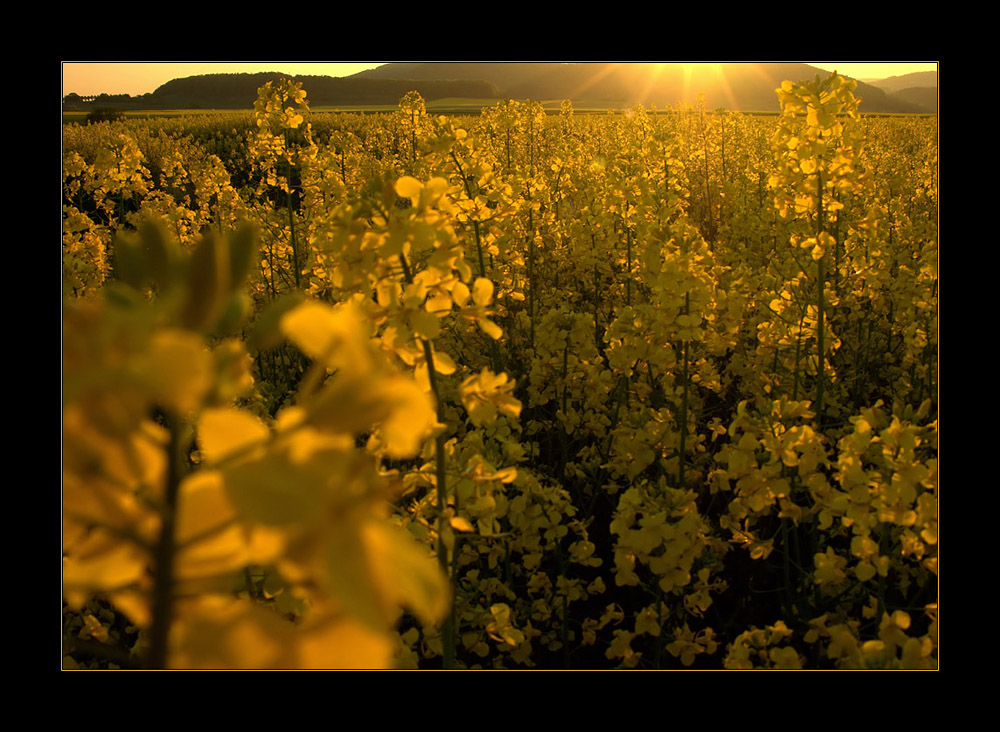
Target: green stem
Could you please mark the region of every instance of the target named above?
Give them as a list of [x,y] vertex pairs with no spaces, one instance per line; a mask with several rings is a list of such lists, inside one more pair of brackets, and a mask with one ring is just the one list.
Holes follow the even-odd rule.
[[535,248],[533,242],[533,220],[532,211],[529,205],[529,222],[527,239],[528,257],[528,300],[529,330],[529,347],[534,348],[535,325],[534,320],[535,298]]
[[[447,548],[441,538],[445,528],[445,513],[447,506],[446,436],[443,431],[435,437],[435,462],[438,516],[438,538],[437,554],[439,563],[446,576],[452,577],[452,569],[449,565]],[[455,665],[456,634],[455,606],[453,598],[451,608],[442,628],[443,669],[453,669]],[[444,423],[444,409],[438,384],[431,342],[420,338],[428,371],[428,378],[436,405],[436,418],[439,423]],[[401,262],[405,280],[409,285],[413,280],[411,271],[405,256],[400,252],[399,257]]]
[[790,559],[789,536],[789,518],[781,518],[783,573],[784,582],[783,591],[785,618],[788,622],[792,622],[794,617],[792,609],[792,589]]
[[152,606],[152,622],[150,636],[150,646],[146,661],[147,668],[162,669],[167,668],[168,650],[168,639],[173,613],[173,566],[176,544],[175,530],[179,487],[184,470],[187,440],[182,436],[183,424],[171,415],[168,419],[169,432],[168,461],[168,471],[160,537],[154,553],[154,584]]
[[564,420],[560,424],[559,434],[560,442],[560,454],[561,466],[557,473],[564,481],[566,478],[565,473],[565,469],[568,462],[568,434],[566,430],[565,418],[567,414],[567,396],[568,386],[567,382],[568,366],[568,358],[569,338],[567,333],[567,339],[564,349],[562,372],[562,387],[561,410],[564,416]]
[[707,141],[707,128],[704,117],[704,110],[701,110],[701,122],[703,139],[705,178],[706,208],[707,223],[706,232],[710,250],[711,250],[714,243],[714,222],[712,208],[712,202],[710,185],[709,160],[709,151]]
[[[817,260],[817,303],[818,317],[817,321],[818,339],[817,383],[816,396],[817,407],[816,412],[819,427],[822,431],[823,417],[824,377],[824,349],[825,342],[824,333],[825,329],[824,324],[825,313],[824,308],[824,286],[825,270],[824,265],[826,253]],[[824,231],[824,219],[822,169],[817,175],[818,211],[818,234]]]
[[631,235],[631,230],[626,221],[627,262],[626,291],[626,303],[628,307],[631,307],[632,284],[632,258]]
[[[599,318],[600,296],[600,290],[597,259],[595,257],[593,268],[595,294],[594,301],[594,318],[595,346],[600,350],[601,344]],[[591,237],[592,243],[592,251],[596,252],[596,237],[592,233]]]
[[[287,203],[290,233],[290,240],[292,252],[292,260],[296,289],[300,289],[300,272],[297,242],[293,209],[292,200],[292,185],[291,181],[292,173],[292,164],[290,159],[286,160],[287,172]],[[288,150],[289,141],[288,138],[288,130],[284,130],[285,144],[285,149]]]
[[[678,479],[678,488],[684,489],[685,481],[686,439],[687,429],[689,366],[689,341],[685,340],[683,344],[682,389],[682,397],[681,412],[679,416],[679,456]],[[685,294],[685,315],[689,309],[689,293]]]
[[559,579],[563,580],[564,591],[561,594],[561,617],[560,638],[562,646],[563,656],[563,666],[565,670],[569,668],[568,625],[568,591],[565,589],[568,585],[566,562],[560,544],[557,542],[555,546],[557,558],[559,565]]
[[657,623],[660,628],[660,634],[654,637],[654,668],[661,669],[661,662],[664,636],[664,632],[662,628],[662,620],[663,614],[662,610],[663,600],[663,594],[662,589],[657,582],[657,601],[656,605],[657,611]]
[[416,125],[416,111],[411,108],[411,162],[415,165],[416,157],[416,137],[415,133]]
[[794,365],[793,384],[793,388],[792,397],[793,401],[797,401],[799,381],[799,371],[801,348],[801,337],[802,325],[804,321],[805,313],[804,310],[800,318],[796,339],[796,345]]

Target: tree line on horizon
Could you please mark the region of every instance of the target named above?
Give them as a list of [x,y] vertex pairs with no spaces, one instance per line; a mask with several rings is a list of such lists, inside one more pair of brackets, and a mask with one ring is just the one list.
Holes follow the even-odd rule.
[[[259,88],[267,83],[289,78],[287,74],[264,72],[253,74],[207,74],[171,80],[151,93],[136,96],[101,94],[88,103],[83,96],[73,93],[68,94],[63,98],[65,108],[88,109],[98,105],[116,105],[149,108],[216,108],[251,109]],[[372,79],[345,77],[297,76],[293,79],[304,86],[313,107],[340,104],[395,104],[406,92],[415,90],[429,100],[451,97],[499,99],[500,93],[495,84],[480,80],[416,80]]]
[[[703,102],[706,109],[724,108],[734,111],[778,111],[774,90],[784,78],[800,78],[827,73],[804,64],[726,64],[719,69],[700,72],[692,79],[676,68],[660,68],[652,64],[432,63],[430,64],[391,64],[348,77],[308,76],[289,77],[304,88],[312,107],[355,104],[366,105],[394,105],[405,94],[415,90],[427,102],[445,98],[562,100],[619,105],[667,106],[683,102]],[[151,93],[137,96],[104,94],[87,98],[71,93],[64,97],[64,110],[88,110],[100,106],[127,109],[251,109],[259,87],[290,76],[277,72],[208,74],[170,80]],[[865,84],[858,84],[861,112],[884,113],[915,113],[936,111],[936,103],[928,105],[925,98],[897,96]]]

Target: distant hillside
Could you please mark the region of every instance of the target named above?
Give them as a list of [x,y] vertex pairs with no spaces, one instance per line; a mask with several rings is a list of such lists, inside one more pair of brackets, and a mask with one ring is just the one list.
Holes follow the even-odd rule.
[[890,94],[897,93],[909,88],[932,88],[936,89],[938,85],[938,75],[937,71],[923,71],[898,76],[894,76],[872,82],[870,84]]
[[[484,62],[441,62],[437,63],[390,63],[348,78],[425,80],[436,79],[466,80],[482,79],[494,84],[502,97],[542,100],[568,99],[580,101],[667,106],[681,102],[696,103],[699,93],[704,94],[707,109],[723,108],[747,111],[778,111],[779,105],[775,90],[785,79],[800,80],[829,76],[829,72],[802,63],[718,64],[591,63]],[[911,112],[924,111],[904,100],[892,98],[879,88],[859,82],[856,94],[862,98],[861,110],[867,112]]]
[[[451,97],[486,98],[498,98],[498,90],[494,85],[482,80],[443,80],[431,79],[414,82],[409,80],[341,78],[321,76],[296,76],[291,78],[304,86],[310,106],[324,106],[354,104],[396,104],[407,92],[415,89],[427,100]],[[170,81],[156,89],[150,97],[152,104],[164,108],[252,108],[259,88],[268,82],[289,76],[275,72],[252,74],[215,74],[194,76]]]
[[509,97],[511,88],[537,77],[551,72],[553,68],[564,65],[548,62],[453,62],[431,63],[392,63],[358,73],[348,78],[426,80],[439,79],[470,80],[485,80],[496,85],[503,96]]
[[890,95],[893,99],[897,99],[909,104],[918,106],[930,113],[937,113],[938,109],[938,91],[936,87],[915,87],[901,90]]
[[[571,100],[575,103],[619,107],[639,104],[663,108],[681,103],[696,104],[702,94],[707,110],[722,108],[737,111],[778,111],[779,103],[775,91],[784,80],[807,80],[831,73],[802,63],[729,63],[715,64],[485,62],[442,62],[438,63],[392,63],[348,77],[306,76],[291,77],[304,85],[311,106],[364,105],[394,105],[410,90],[416,90],[427,102],[445,98],[472,99],[530,99],[538,101]],[[277,72],[250,74],[213,74],[174,79],[149,94],[136,97],[103,95],[86,101],[74,94],[64,98],[64,108],[87,109],[99,105],[130,109],[251,109],[260,86],[287,76]],[[894,79],[882,80],[892,94],[873,84],[858,83],[856,93],[861,99],[861,112],[936,112],[936,71],[932,78],[917,74],[893,78],[919,82],[897,88]]]
[[914,105],[924,112],[937,113],[938,109],[938,76],[937,71],[926,71],[891,77],[873,82],[872,85],[886,92],[890,98],[905,104]]

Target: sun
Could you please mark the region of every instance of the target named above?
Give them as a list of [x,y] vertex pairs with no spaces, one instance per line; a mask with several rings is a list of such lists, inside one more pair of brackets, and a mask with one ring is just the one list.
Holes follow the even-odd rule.
[[[722,75],[722,63],[691,62],[679,64],[684,74],[689,76],[697,73],[713,73],[716,75]],[[661,66],[666,64],[660,64]]]
[[727,80],[724,68],[722,63],[694,62],[696,63],[679,63],[682,73],[682,98],[689,101],[701,88],[720,88],[728,104],[736,105],[735,95]]
[[681,101],[694,104],[699,92],[706,89],[721,89],[728,103],[735,105],[735,97],[726,78],[724,65],[720,63],[692,62],[656,62],[637,64],[637,68],[641,67],[642,75],[635,77],[638,83],[637,98],[642,104],[658,94],[662,95],[663,83],[679,92]]

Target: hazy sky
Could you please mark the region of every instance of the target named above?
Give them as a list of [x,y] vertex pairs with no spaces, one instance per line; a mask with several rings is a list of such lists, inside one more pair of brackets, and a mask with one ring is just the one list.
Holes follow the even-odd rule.
[[[327,63],[305,62],[267,62],[261,63],[217,62],[71,62],[62,62],[62,95],[72,92],[82,95],[105,93],[138,95],[151,92],[171,79],[210,73],[252,73],[274,71],[297,75],[347,76],[369,68],[374,68],[386,62],[335,62]],[[870,63],[848,62],[805,62],[819,68],[831,70],[859,79],[877,79],[918,71],[935,70],[936,62],[908,63],[874,62]]]
[[923,71],[932,71],[937,69],[937,62],[805,62],[815,67],[831,71],[836,71],[842,75],[861,80],[870,79],[880,79]]

